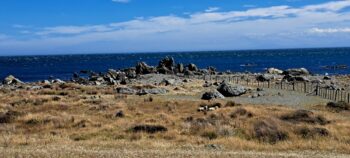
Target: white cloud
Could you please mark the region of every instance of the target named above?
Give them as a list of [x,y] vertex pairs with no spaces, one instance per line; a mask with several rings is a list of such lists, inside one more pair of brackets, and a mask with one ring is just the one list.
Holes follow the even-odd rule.
[[212,12],[220,10],[220,8],[218,7],[209,7],[209,8],[204,11],[207,12]]
[[332,33],[350,33],[350,27],[348,28],[313,28],[309,30],[309,32],[314,33],[329,33],[327,34]]
[[42,31],[36,32],[37,35],[41,35],[58,34],[78,34],[90,32],[102,32],[109,31],[112,29],[107,26],[103,25],[95,25],[91,26],[65,26],[49,27],[42,29]]
[[99,25],[71,26],[61,26],[42,28],[35,32],[33,38],[29,40],[13,40],[0,43],[0,50],[6,48],[18,51],[32,50],[45,51],[52,49],[56,51],[69,51],[73,52],[94,51],[111,51],[115,52],[140,51],[166,51],[189,50],[237,49],[274,48],[299,47],[349,46],[350,36],[347,34],[340,34],[332,39],[325,37],[318,37],[319,33],[349,32],[350,22],[350,11],[343,10],[350,6],[350,1],[336,1],[320,4],[300,7],[280,6],[275,6],[263,8],[254,8],[243,11],[215,12],[216,11],[196,13],[183,17],[173,15],[148,18],[137,18],[133,20],[122,22]]
[[131,1],[129,0],[112,0],[113,2],[122,3],[127,3]]

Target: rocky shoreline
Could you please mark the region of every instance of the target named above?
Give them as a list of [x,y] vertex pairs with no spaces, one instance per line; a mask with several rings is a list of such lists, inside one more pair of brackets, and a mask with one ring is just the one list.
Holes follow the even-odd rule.
[[[47,85],[54,84],[73,83],[83,85],[96,86],[119,85],[146,84],[151,84],[156,86],[161,85],[173,85],[188,81],[188,78],[202,78],[216,76],[233,75],[237,77],[253,80],[254,79],[263,82],[275,81],[291,83],[292,82],[309,82],[319,84],[323,87],[328,87],[331,89],[348,90],[349,86],[348,82],[349,77],[348,75],[336,76],[313,74],[304,68],[297,68],[282,70],[275,68],[268,68],[265,72],[257,73],[253,73],[247,72],[243,73],[239,72],[229,72],[231,71],[221,72],[217,71],[215,67],[209,66],[206,68],[198,68],[195,64],[191,63],[186,65],[182,63],[176,63],[174,58],[170,57],[166,57],[160,60],[158,66],[151,66],[144,62],[139,62],[133,67],[118,70],[110,69],[106,72],[95,72],[88,70],[83,70],[78,73],[74,73],[71,80],[65,81],[58,79],[53,79],[30,83],[24,83],[19,79],[11,75],[5,78],[2,83],[2,86],[10,86],[27,85],[25,84],[33,85],[37,84],[39,85],[43,84]],[[40,87],[34,87],[35,89]]]

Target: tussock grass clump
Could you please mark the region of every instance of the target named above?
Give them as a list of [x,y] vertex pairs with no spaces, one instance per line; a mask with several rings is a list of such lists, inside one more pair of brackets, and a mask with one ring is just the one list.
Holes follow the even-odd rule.
[[325,106],[328,108],[337,112],[345,110],[350,110],[350,104],[347,103],[343,101],[338,101],[340,102],[330,102]]
[[312,138],[321,137],[325,137],[330,135],[330,133],[327,129],[323,128],[313,127],[315,128],[304,127],[300,127],[302,128],[298,128],[295,133],[303,137],[304,138]]
[[137,125],[133,127],[132,126],[131,131],[135,133],[142,132],[148,133],[152,134],[160,132],[165,132],[169,130],[165,127],[161,125]]
[[212,140],[218,138],[218,134],[214,131],[206,131],[202,133],[201,136],[210,140]]
[[247,110],[243,108],[239,108],[237,109],[233,112],[230,114],[231,119],[232,118],[236,118],[240,116],[251,118],[252,116],[253,118],[253,114]]
[[297,110],[297,111],[284,115],[281,118],[282,120],[291,122],[296,123],[303,123],[316,124],[325,125],[331,122],[327,120],[327,119],[320,115],[315,115],[313,112],[305,110]]
[[257,121],[254,125],[254,137],[260,141],[269,143],[274,144],[280,141],[283,141],[287,139],[288,137],[288,136],[287,132],[281,130],[277,123],[276,122],[272,120],[267,119],[265,120]]
[[14,121],[17,117],[21,115],[21,113],[18,113],[20,112],[10,110],[10,111],[4,113],[0,113],[0,124],[6,123],[10,123]]
[[228,101],[225,105],[225,107],[232,107],[239,106],[239,104],[237,104],[233,101]]

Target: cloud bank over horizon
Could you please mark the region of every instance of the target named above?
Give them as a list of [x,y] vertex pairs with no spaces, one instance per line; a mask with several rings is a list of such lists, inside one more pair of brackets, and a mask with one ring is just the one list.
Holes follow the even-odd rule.
[[[61,25],[45,27],[25,26],[13,24],[13,27],[19,32],[13,35],[0,32],[0,51],[9,54],[27,54],[34,53],[38,54],[59,53],[87,53],[110,52],[145,52],[168,51],[222,50],[245,49],[291,48],[318,47],[333,47],[350,46],[350,0],[340,0],[294,7],[287,5],[283,5],[263,7],[249,7],[242,10],[223,10],[219,7],[211,6],[200,12],[193,12],[181,14],[171,14],[162,16],[146,17],[139,17],[124,21],[93,25],[88,24],[84,25]],[[133,3],[126,0],[112,0],[116,2]]]

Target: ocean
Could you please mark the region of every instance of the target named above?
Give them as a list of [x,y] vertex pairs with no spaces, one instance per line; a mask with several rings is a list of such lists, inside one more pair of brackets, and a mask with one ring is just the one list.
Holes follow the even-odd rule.
[[320,48],[316,49],[290,49],[266,50],[223,51],[193,52],[158,53],[108,54],[72,55],[27,56],[4,56],[0,57],[0,78],[3,78],[11,74],[23,81],[29,82],[47,79],[51,76],[65,80],[71,79],[73,73],[83,70],[91,70],[97,72],[105,72],[109,69],[120,69],[135,66],[137,62],[144,61],[150,65],[157,65],[159,60],[167,56],[173,57],[177,63],[185,63],[183,64],[193,63],[201,68],[205,68],[209,66],[213,66],[222,71],[230,70],[232,72],[263,72],[266,68],[273,67],[281,69],[296,68],[304,67],[316,74],[350,74],[350,69],[326,69],[322,66],[350,65],[350,48]]

